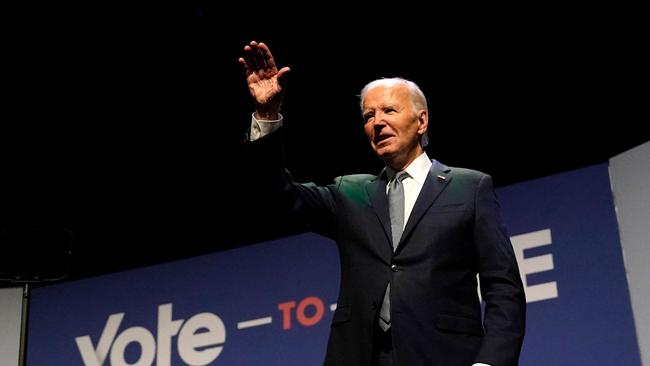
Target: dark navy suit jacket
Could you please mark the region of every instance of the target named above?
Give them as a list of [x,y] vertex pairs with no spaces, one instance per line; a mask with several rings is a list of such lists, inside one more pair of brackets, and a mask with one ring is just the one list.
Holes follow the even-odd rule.
[[[313,230],[336,240],[340,254],[341,284],[336,310],[333,317],[327,351],[325,365],[370,365],[374,326],[387,282],[391,283],[391,314],[395,362],[397,366],[436,365],[445,366],[470,366],[474,361],[498,366],[517,365],[525,328],[525,299],[523,287],[511,243],[501,219],[491,176],[472,170],[448,167],[434,160],[431,169],[407,222],[400,242],[394,253],[392,248],[385,175],[351,175],[337,178],[332,185],[296,184],[284,167],[280,132],[276,132],[249,144],[252,167],[260,189],[272,189],[283,197],[288,209],[302,219]],[[483,317],[477,290],[477,273],[485,308]]]

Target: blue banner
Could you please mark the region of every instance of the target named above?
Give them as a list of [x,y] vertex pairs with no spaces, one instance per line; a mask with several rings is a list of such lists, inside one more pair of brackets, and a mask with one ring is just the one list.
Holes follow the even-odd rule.
[[527,303],[527,330],[520,364],[525,366],[540,365],[617,365],[640,366],[640,360],[622,254],[608,172],[608,164],[601,164],[506,187],[497,191],[506,224],[509,230],[526,289]]
[[334,242],[314,234],[305,234],[275,241],[161,265],[35,289],[33,293],[30,314],[28,362],[29,366],[120,365],[321,365],[324,356],[331,317],[338,290],[338,254]]

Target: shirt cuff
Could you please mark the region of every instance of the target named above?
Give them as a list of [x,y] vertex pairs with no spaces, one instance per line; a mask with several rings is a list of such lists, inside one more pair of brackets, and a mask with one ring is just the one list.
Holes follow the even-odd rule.
[[481,363],[475,363],[471,366],[490,366],[489,364]]
[[281,114],[279,114],[279,118],[276,120],[266,120],[256,119],[253,112],[252,116],[249,140],[254,141],[267,135],[277,130],[281,127],[283,122],[283,118]]

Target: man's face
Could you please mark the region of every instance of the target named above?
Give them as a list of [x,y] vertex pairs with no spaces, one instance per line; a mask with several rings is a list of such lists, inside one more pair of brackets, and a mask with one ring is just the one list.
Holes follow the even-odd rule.
[[428,122],[426,110],[415,110],[415,106],[411,99],[409,89],[405,85],[397,84],[392,86],[377,86],[367,91],[363,102],[364,130],[372,148],[381,159],[395,169],[401,170],[424,151],[419,144],[419,137],[426,132]]

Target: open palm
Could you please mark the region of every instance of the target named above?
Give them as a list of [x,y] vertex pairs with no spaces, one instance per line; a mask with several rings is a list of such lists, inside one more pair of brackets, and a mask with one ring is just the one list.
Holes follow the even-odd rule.
[[282,88],[279,81],[281,77],[289,71],[289,67],[285,67],[279,70],[269,49],[264,43],[259,43],[253,41],[244,47],[244,57],[239,58],[239,62],[244,67],[246,74],[248,88],[251,95],[254,99],[258,110],[269,112],[278,112],[281,102],[281,96]]

